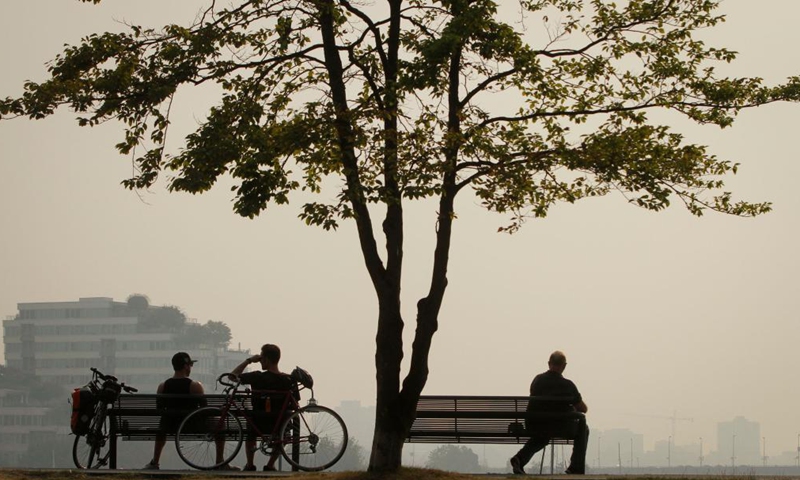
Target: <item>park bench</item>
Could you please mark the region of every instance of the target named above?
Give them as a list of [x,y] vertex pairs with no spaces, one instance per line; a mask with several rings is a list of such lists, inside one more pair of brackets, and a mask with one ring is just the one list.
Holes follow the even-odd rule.
[[[530,438],[525,428],[525,418],[533,418],[543,420],[563,420],[567,422],[575,422],[576,426],[585,425],[586,420],[584,414],[575,411],[557,412],[526,412],[528,402],[533,398],[540,402],[566,403],[563,397],[491,396],[464,396],[422,395],[418,401],[415,419],[405,442],[412,443],[458,443],[481,444],[517,444],[524,443]],[[565,433],[551,439],[551,474],[554,469],[554,445],[572,445],[575,437],[569,431],[577,432],[579,428],[565,429]],[[543,452],[540,474],[543,468],[544,456]]]
[[[117,469],[117,440],[130,441],[153,441],[160,432],[161,418],[173,416],[179,419],[187,414],[186,410],[157,409],[157,399],[178,398],[186,399],[187,395],[153,394],[130,394],[120,396],[115,402],[111,404],[107,412],[109,419],[109,468]],[[225,404],[227,396],[222,394],[206,394],[197,397],[203,401],[206,405],[220,407]],[[244,400],[245,408],[249,409],[248,415],[253,418],[264,413],[253,412],[249,393],[243,393],[236,396],[237,400]],[[165,434],[168,440],[174,440],[175,432]],[[242,417],[241,422],[243,428],[247,430],[249,425]],[[237,411],[231,410],[232,414],[237,415]]]

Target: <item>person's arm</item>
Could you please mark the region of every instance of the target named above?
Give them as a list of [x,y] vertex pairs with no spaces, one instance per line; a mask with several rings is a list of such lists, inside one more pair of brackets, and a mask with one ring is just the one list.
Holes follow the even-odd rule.
[[[164,404],[164,399],[160,398],[156,398],[156,409],[161,410],[162,410],[166,408]],[[165,383],[163,382],[158,385],[156,393],[159,394],[163,394],[164,387]]]
[[260,362],[261,358],[261,354],[257,354],[248,358],[233,369],[230,373],[237,376],[241,375],[249,364],[254,363]]
[[204,387],[200,382],[196,381],[192,381],[191,385],[190,383],[189,393],[193,395],[197,395],[199,397],[196,402],[196,408],[204,407],[207,406],[207,400],[203,397],[204,393]]
[[191,394],[200,395],[204,395],[204,388],[203,386],[200,382],[194,381],[191,382],[189,392]]

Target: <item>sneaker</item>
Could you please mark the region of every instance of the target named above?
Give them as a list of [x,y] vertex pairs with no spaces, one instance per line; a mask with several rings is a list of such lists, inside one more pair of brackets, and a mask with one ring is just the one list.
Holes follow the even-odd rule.
[[512,469],[513,474],[525,474],[525,472],[520,463],[519,459],[516,457],[511,457],[510,462]]
[[152,461],[151,461],[142,468],[144,470],[159,470],[160,468],[158,464],[153,464]]
[[585,473],[574,469],[571,466],[567,468],[564,473],[568,475],[582,475]]
[[255,465],[245,465],[242,469],[242,471],[255,471],[257,470]]
[[263,470],[264,471],[269,471],[274,472],[278,470],[273,466],[264,465]]
[[212,470],[231,471],[241,471],[240,467],[233,466],[229,464],[225,464],[217,467]]

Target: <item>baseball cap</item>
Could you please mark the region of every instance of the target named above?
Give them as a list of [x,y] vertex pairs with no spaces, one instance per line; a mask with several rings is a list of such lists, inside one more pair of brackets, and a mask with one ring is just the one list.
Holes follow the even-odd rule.
[[172,358],[172,364],[174,369],[177,370],[182,369],[185,365],[189,364],[194,365],[198,360],[192,360],[188,353],[184,352],[177,352]]

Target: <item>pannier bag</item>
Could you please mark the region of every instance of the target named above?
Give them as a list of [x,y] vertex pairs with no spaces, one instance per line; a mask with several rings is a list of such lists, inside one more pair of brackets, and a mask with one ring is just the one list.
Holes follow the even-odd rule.
[[70,427],[73,434],[78,435],[83,435],[88,433],[91,421],[95,411],[95,398],[92,391],[88,387],[74,388],[71,396],[72,410]]

